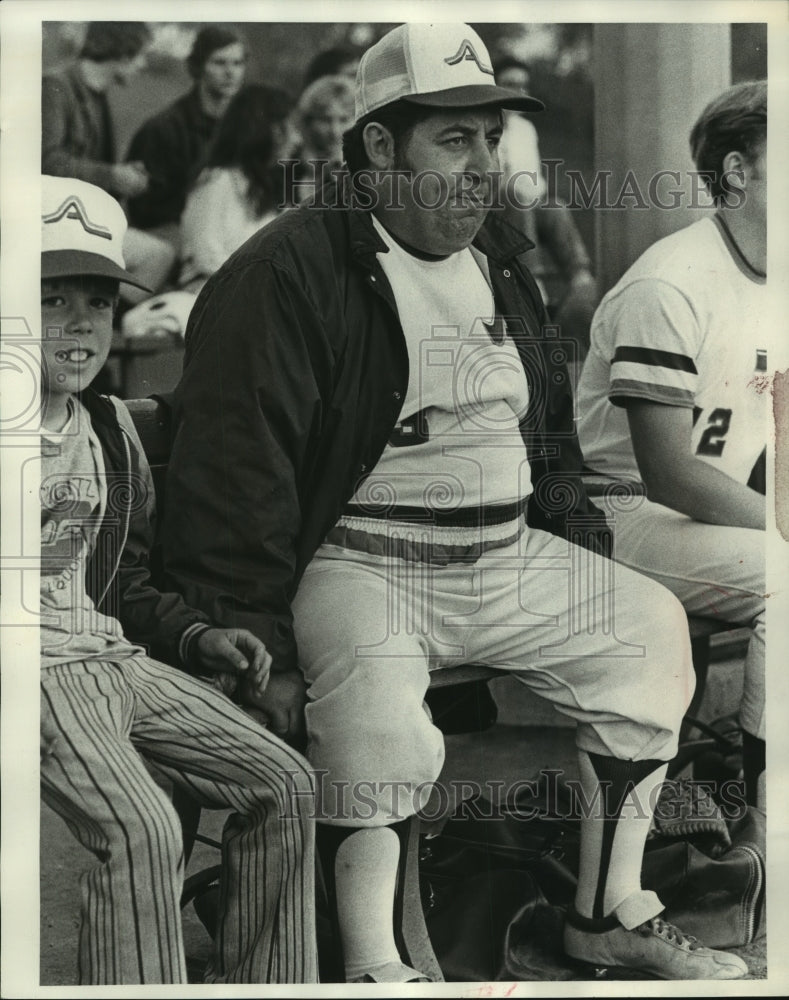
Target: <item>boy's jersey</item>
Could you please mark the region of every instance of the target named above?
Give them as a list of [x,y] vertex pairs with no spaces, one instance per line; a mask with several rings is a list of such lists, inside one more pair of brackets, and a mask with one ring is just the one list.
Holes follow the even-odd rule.
[[88,413],[80,403],[72,399],[70,420],[60,433],[45,431],[42,437],[40,499],[41,506],[40,602],[41,608],[41,665],[45,666],[87,659],[117,659],[142,651],[125,640],[119,622],[97,611],[86,591],[85,580],[86,564],[95,544],[97,533],[107,507],[107,492],[101,446],[92,428]]
[[595,471],[625,478],[639,478],[623,402],[635,398],[693,410],[692,453],[738,481],[747,483],[765,448],[770,391],[767,373],[766,278],[751,269],[717,218],[706,218],[652,245],[603,299],[593,321],[590,348],[578,389],[579,437],[586,464]]

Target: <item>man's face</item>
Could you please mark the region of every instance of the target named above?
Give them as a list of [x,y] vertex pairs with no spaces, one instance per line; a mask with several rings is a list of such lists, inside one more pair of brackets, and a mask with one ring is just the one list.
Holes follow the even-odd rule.
[[767,176],[766,149],[764,144],[757,156],[745,166],[746,184],[746,203],[752,218],[763,227],[766,237],[767,203]]
[[212,53],[205,62],[200,79],[201,84],[208,96],[217,99],[230,99],[239,91],[243,83],[246,69],[246,54],[243,46],[239,43],[234,43]]
[[400,238],[417,249],[437,255],[449,255],[470,245],[484,222],[489,208],[492,181],[491,173],[499,170],[498,147],[502,132],[502,115],[500,109],[472,108],[436,112],[415,127],[401,149],[395,149],[394,169],[411,171],[410,183],[403,181],[399,187],[405,207],[400,210],[396,205],[382,215],[382,220]]
[[68,278],[41,280],[41,323],[42,337],[41,350],[43,391],[50,397],[70,395],[87,387],[99,373],[106,360],[111,346],[113,314],[117,298],[118,282],[108,278],[88,276]]
[[327,102],[313,114],[305,118],[302,129],[305,138],[312,150],[321,157],[333,161],[342,161],[342,137],[344,132],[353,125],[354,108],[341,100]]

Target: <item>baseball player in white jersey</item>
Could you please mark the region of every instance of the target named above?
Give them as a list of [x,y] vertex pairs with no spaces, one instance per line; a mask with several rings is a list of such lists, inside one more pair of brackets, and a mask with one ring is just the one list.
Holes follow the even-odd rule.
[[715,202],[717,211],[651,246],[602,300],[594,319],[590,349],[579,386],[580,439],[587,466],[606,480],[643,481],[646,495],[624,504],[610,497],[601,501],[615,520],[615,558],[659,580],[679,597],[689,613],[752,628],[739,718],[743,731],[747,799],[756,803],[759,776],[764,768],[765,541],[764,464],[770,390],[767,373],[766,284],[766,83],[750,82],[732,87],[710,103],[693,128],[690,141],[694,159]]

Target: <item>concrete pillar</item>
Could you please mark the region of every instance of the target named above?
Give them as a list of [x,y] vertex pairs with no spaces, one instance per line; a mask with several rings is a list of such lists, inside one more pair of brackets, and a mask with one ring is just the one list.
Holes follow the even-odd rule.
[[[698,115],[708,101],[731,82],[730,26],[726,24],[652,24],[597,24],[594,30],[595,134],[595,166],[597,174],[607,171],[607,204],[620,206],[596,209],[596,265],[602,291],[607,291],[649,244],[700,217],[699,205],[709,204],[690,172],[694,170],[688,147],[689,132]],[[680,184],[668,175],[656,180],[659,171],[680,172]],[[656,202],[672,207],[679,201],[679,207],[659,208]]]

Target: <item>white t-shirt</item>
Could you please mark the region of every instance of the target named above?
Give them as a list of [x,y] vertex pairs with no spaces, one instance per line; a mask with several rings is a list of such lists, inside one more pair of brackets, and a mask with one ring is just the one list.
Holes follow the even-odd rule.
[[182,286],[197,278],[207,278],[222,266],[229,256],[261,228],[278,216],[275,210],[256,214],[248,196],[248,182],[239,168],[213,168],[204,171],[188,197],[181,221],[182,267],[179,281]]
[[642,255],[601,302],[593,320],[590,346],[578,390],[579,437],[586,464],[597,472],[638,480],[639,476],[623,402],[631,397],[695,410],[691,452],[738,481],[746,483],[765,446],[770,393],[767,371],[766,280],[746,264],[717,218],[706,218],[657,242]]
[[42,439],[40,496],[41,502],[40,638],[42,667],[82,660],[117,660],[142,652],[142,648],[128,642],[118,621],[99,612],[86,591],[85,578],[87,561],[91,555],[107,504],[107,486],[101,446],[92,428],[89,413],[73,399],[70,420],[60,433],[45,432]]
[[[528,384],[515,344],[505,333],[501,320],[495,321],[493,292],[470,248],[440,260],[422,260],[402,248],[375,219],[376,228],[390,250],[377,255],[393,291],[409,354],[409,383],[398,426],[378,463],[351,501],[356,504],[383,502],[444,511],[511,502],[530,495],[531,483],[526,449],[518,426],[528,407]],[[417,423],[408,420],[420,413]]]

